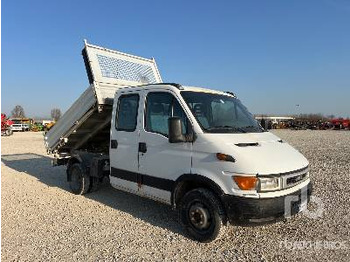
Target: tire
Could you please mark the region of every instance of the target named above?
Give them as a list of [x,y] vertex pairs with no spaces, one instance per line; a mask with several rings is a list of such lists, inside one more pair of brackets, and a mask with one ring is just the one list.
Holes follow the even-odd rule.
[[101,183],[100,178],[94,177],[89,177],[91,178],[90,181],[90,186],[88,191],[89,193],[92,192],[98,191],[99,188]]
[[186,193],[180,203],[179,212],[180,220],[190,237],[200,242],[210,242],[222,236],[227,222],[226,216],[220,200],[212,191],[204,188],[197,188]]
[[77,195],[82,195],[87,194],[90,188],[90,183],[91,179],[89,175],[87,174],[86,174],[85,170],[80,163],[75,163],[69,167],[69,171],[70,179],[69,184],[72,192]]

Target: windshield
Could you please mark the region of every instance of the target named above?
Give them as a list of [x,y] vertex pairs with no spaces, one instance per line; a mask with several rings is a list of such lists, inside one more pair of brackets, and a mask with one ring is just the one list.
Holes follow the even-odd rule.
[[264,130],[258,123],[247,109],[239,100],[231,96],[200,92],[182,91],[181,94],[198,122],[204,131],[210,133],[238,133],[259,132],[263,132]]

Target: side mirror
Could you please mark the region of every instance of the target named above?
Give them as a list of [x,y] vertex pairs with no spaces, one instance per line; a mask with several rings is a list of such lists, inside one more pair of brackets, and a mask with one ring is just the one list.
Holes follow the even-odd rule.
[[182,133],[182,126],[181,119],[178,117],[171,117],[168,119],[169,135],[169,142],[172,143],[177,143],[186,142],[186,138]]

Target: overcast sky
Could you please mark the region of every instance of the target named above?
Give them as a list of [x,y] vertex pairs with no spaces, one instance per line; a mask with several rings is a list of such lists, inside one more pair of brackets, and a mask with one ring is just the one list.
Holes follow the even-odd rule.
[[329,0],[263,1],[259,0],[223,1],[112,1],[94,0],[74,1],[2,0],[2,56],[1,111],[9,114],[16,104],[22,105],[29,116],[49,116],[52,108],[57,107],[65,111],[89,85],[81,55],[84,37],[91,43],[146,57],[155,57],[164,82],[173,82],[235,92],[252,113],[268,114],[322,113],[327,115],[350,116],[350,0]]

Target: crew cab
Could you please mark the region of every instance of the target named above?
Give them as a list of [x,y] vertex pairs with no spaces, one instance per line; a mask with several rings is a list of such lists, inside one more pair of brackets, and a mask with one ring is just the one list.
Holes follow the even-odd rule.
[[[153,59],[147,60],[115,51],[105,49],[85,43],[83,54],[91,85],[45,136],[45,142],[48,152],[55,154],[54,165],[67,165],[67,179],[74,194],[85,194],[96,189],[104,177],[108,177],[111,185],[115,188],[170,205],[179,212],[181,222],[190,237],[202,242],[208,242],[216,239],[228,224],[243,221],[256,222],[274,220],[278,218],[295,214],[307,207],[307,203],[312,190],[309,173],[309,164],[306,158],[286,142],[262,128],[237,97],[232,93],[171,83],[162,83]],[[140,74],[134,74],[127,80],[119,74],[107,70],[105,66],[120,62],[123,58],[129,63],[145,62],[152,69],[147,76],[151,83],[142,83]],[[140,82],[122,85],[120,81],[134,81],[138,75]],[[112,81],[119,83],[113,86]]]

